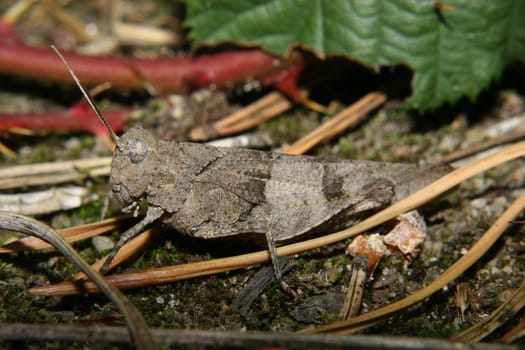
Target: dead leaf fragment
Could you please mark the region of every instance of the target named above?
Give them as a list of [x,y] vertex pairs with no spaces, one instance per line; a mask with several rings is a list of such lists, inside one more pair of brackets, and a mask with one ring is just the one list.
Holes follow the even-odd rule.
[[382,256],[388,256],[394,251],[399,250],[409,262],[418,255],[419,251],[416,247],[422,243],[426,236],[427,228],[423,219],[416,210],[397,216],[397,223],[394,227],[387,235],[383,236],[376,233],[369,236],[361,235],[355,238],[345,251],[354,257],[359,256],[368,256],[368,263],[369,271],[374,268],[377,263]]
[[423,242],[426,236],[427,230],[426,224],[420,214],[416,211],[411,211],[409,212],[398,216],[397,219],[399,222],[383,239],[384,243],[392,247],[396,248],[408,258],[411,259],[415,258],[419,252],[417,246]]

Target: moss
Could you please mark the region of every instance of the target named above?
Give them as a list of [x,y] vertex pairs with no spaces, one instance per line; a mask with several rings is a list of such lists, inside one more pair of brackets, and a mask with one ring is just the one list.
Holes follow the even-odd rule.
[[260,129],[268,132],[276,144],[284,144],[294,142],[302,136],[314,128],[317,121],[313,122],[311,118],[306,117],[304,110],[298,110],[293,113],[286,113],[265,123],[260,126]]
[[461,191],[459,191],[455,190],[446,196],[446,201],[447,201],[449,206],[451,207],[455,207],[459,205],[460,205],[464,198],[461,193]]
[[439,258],[439,259],[436,263],[438,264],[440,268],[445,269],[452,265],[457,259],[457,258],[459,254],[459,250],[456,250],[454,246],[452,246],[449,244],[445,243],[443,248],[440,253]]
[[415,318],[413,326],[416,331],[417,329],[417,335],[421,337],[438,338],[446,339],[456,333],[457,330],[451,329],[450,323],[444,322],[439,322],[419,321]]
[[496,183],[500,183],[502,179],[502,174],[496,170],[490,169],[485,174],[486,177],[492,180]]
[[150,269],[157,267],[175,265],[180,264],[185,262],[181,258],[181,254],[179,250],[173,245],[169,248],[162,244],[163,245],[158,245],[146,247],[145,250],[147,252],[137,263],[138,268],[142,270]]
[[0,279],[6,279],[9,274],[9,271],[13,268],[13,264],[11,263],[0,261]]
[[357,150],[355,146],[352,141],[345,137],[340,137],[338,143],[339,150],[338,155],[344,158],[346,158],[355,159],[357,155]]
[[21,160],[25,164],[30,164],[46,162],[54,160],[53,156],[55,153],[49,144],[53,144],[57,141],[47,140],[49,141],[45,141],[39,142],[33,145],[29,154],[28,154]]
[[448,135],[454,132],[454,129],[453,129],[451,124],[444,124],[440,126],[440,127],[436,132],[442,135]]
[[66,279],[77,273],[79,271],[77,267],[73,264],[68,262],[65,258],[61,258],[57,263],[55,269],[54,267],[54,271],[64,279]]
[[96,219],[100,218],[104,204],[104,200],[100,199],[97,199],[81,206],[79,208],[72,210],[71,215],[85,221],[92,219]]
[[76,159],[81,158],[82,153],[87,149],[91,148],[95,145],[96,141],[95,142],[95,137],[91,135],[82,135],[79,139],[80,142],[74,147],[68,150],[67,157],[70,159]]

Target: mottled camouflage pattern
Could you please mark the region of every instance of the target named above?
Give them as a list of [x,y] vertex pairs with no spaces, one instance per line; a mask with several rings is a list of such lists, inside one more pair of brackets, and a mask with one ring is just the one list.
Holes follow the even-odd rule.
[[[148,224],[158,219],[181,232],[195,237],[212,238],[246,235],[279,244],[309,233],[342,227],[351,223],[365,211],[379,208],[404,197],[443,175],[450,169],[446,166],[420,167],[410,164],[365,161],[329,160],[308,156],[296,156],[242,149],[214,147],[200,144],[171,142],[156,140],[153,134],[141,128],[133,128],[121,137],[113,159],[111,179],[111,186],[116,198],[130,209],[136,206],[141,200],[146,199],[148,206],[147,218],[131,229],[135,236]],[[127,232],[121,240],[129,240],[131,234]]]

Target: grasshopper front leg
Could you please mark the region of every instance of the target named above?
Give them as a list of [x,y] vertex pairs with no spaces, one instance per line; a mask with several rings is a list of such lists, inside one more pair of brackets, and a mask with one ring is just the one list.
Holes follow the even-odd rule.
[[164,214],[164,210],[158,207],[149,206],[147,210],[146,215],[142,220],[130,228],[122,234],[110,253],[107,257],[102,267],[101,266],[100,272],[104,274],[109,270],[110,264],[114,258],[117,253],[123,245],[144,231],[146,227],[150,224],[154,222],[158,219]]

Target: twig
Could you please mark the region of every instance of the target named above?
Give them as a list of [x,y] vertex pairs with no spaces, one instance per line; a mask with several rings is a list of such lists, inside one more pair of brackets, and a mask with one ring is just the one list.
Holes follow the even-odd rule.
[[474,145],[468,148],[456,151],[449,154],[439,160],[439,164],[447,164],[470,156],[481,152],[491,148],[518,141],[525,137],[525,129],[519,129],[514,131],[487,141],[480,144]]
[[351,333],[365,328],[403,309],[423,300],[448,284],[458,277],[484,255],[511,224],[514,219],[525,209],[525,194],[523,194],[509,207],[471,248],[468,253],[464,255],[444,272],[442,273],[440,277],[408,297],[379,309],[360,315],[348,320],[334,323],[311,330],[307,330],[307,332],[327,332],[340,334],[345,333]]
[[505,334],[501,339],[504,343],[509,343],[513,342],[522,337],[525,335],[525,320],[524,318],[521,322]]
[[2,21],[7,24],[10,25],[14,24],[33,4],[37,2],[37,0],[20,0],[15,3],[8,8],[2,16]]
[[[182,345],[203,346],[222,348],[239,348],[243,349],[270,348],[274,349],[285,348],[296,348],[319,349],[334,348],[376,350],[392,350],[396,349],[417,350],[520,350],[520,346],[481,343],[475,344],[468,344],[428,338],[398,337],[379,335],[338,336],[334,335],[312,335],[278,332],[246,332],[191,330],[163,329],[152,329],[151,333],[159,345],[170,346]],[[5,324],[0,324],[0,339],[20,341],[65,341],[123,343],[129,343],[129,336],[124,328],[111,326],[87,326],[61,325],[31,324]]]
[[83,159],[68,161],[43,163],[35,164],[14,166],[0,169],[0,179],[22,176],[53,173],[58,172],[63,172],[80,171],[91,168],[107,166],[111,164],[111,157],[104,157],[102,158]]
[[[276,280],[274,271],[272,266],[267,266],[262,268],[252,277],[248,283],[236,296],[231,305],[232,309],[239,312],[242,316],[246,316],[248,313],[252,305],[258,297],[264,290],[268,284]],[[285,257],[279,258],[279,263],[283,276],[295,266],[288,263],[289,258]]]
[[[76,226],[70,228],[58,230],[56,231],[68,242],[74,242],[95,236],[108,231],[117,227],[120,222],[129,217],[129,215],[122,215],[98,222]],[[3,245],[0,249],[0,253],[9,253],[27,250],[38,250],[52,247],[50,244],[37,237],[25,237],[16,241]]]
[[502,304],[487,317],[477,324],[471,327],[452,339],[464,342],[477,342],[484,338],[509,320],[525,306],[525,278],[516,291],[515,290],[511,297]]
[[23,165],[8,167],[0,170],[0,189],[5,189],[14,188],[22,186],[31,186],[49,184],[54,184],[71,181],[84,179],[88,176],[101,176],[110,174],[111,157],[104,157],[102,158],[86,159],[80,160]]
[[67,210],[79,207],[93,200],[95,197],[86,187],[67,185],[69,186],[54,187],[43,190],[22,193],[4,194],[0,194],[0,211],[9,211],[31,216],[48,214],[54,212]]
[[348,284],[348,288],[343,305],[338,316],[339,320],[344,320],[357,315],[361,306],[362,298],[368,275],[367,258],[364,256],[358,256],[353,259],[351,266],[351,276]]
[[92,269],[83,259],[58,233],[48,226],[31,218],[19,214],[0,212],[0,228],[15,231],[34,236],[46,241],[62,253],[67,259],[73,263],[89,277],[119,309],[123,314],[126,320],[130,335],[138,349],[150,349],[155,346],[153,338],[145,321],[141,314],[123,293],[105,280],[103,276],[98,272]]
[[[158,238],[159,238],[160,234],[159,230],[155,228],[152,228],[147,230],[138,236],[133,239],[127,244],[121,248],[112,261],[109,266],[108,271],[110,270],[136,253],[141,249],[148,243]],[[98,271],[104,263],[107,257],[97,260],[92,266],[92,268]],[[85,279],[86,275],[82,273],[78,273],[70,278],[71,281]]]
[[117,21],[112,24],[112,29],[114,34],[122,44],[131,44],[135,46],[147,46],[152,45],[165,46],[172,45],[170,46],[181,45],[185,39],[180,35],[179,35],[174,31],[148,25],[141,25]]
[[252,128],[284,112],[292,107],[292,103],[279,92],[272,92],[260,99],[227,117],[220,120],[207,127],[196,127],[189,133],[189,138],[194,141],[204,141],[221,136],[229,135]]
[[319,127],[290,146],[285,148],[282,152],[290,154],[303,154],[318,144],[324,142],[351,126],[356,124],[364,118],[369,112],[383,104],[386,100],[386,95],[379,92],[373,92],[368,94],[355,103],[348,107]]

